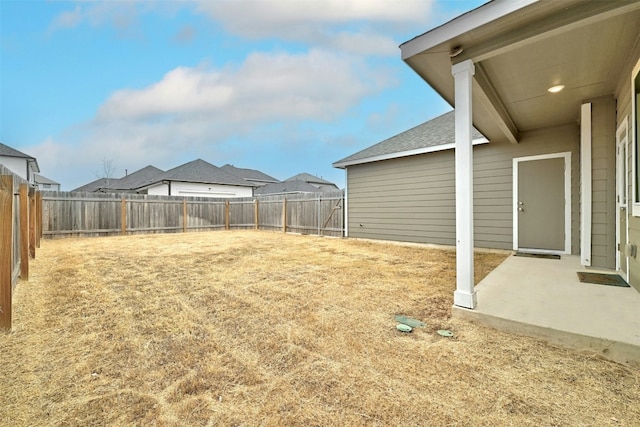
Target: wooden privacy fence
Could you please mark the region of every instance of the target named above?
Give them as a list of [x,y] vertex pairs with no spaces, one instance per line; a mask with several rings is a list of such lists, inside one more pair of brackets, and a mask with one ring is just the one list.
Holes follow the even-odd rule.
[[103,193],[45,192],[43,196],[42,217],[43,235],[47,237],[95,236],[196,231],[204,230],[257,229],[341,237],[344,229],[343,192],[260,196],[252,198],[219,199],[199,197],[184,197],[157,196],[123,193],[119,194]]
[[28,280],[29,274],[29,258],[35,258],[36,248],[40,246],[41,224],[41,194],[25,180],[14,174],[0,164],[0,329],[11,329],[12,315],[12,296],[18,277],[23,280]]

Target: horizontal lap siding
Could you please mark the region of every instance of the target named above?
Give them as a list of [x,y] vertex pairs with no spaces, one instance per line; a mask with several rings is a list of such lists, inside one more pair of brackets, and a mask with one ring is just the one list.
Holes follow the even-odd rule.
[[[450,245],[455,245],[455,188],[454,149],[438,152],[348,167],[348,228],[350,237],[379,239]],[[572,152],[572,187],[573,201],[572,230],[574,253],[578,247],[578,193],[579,179],[578,132],[577,125],[525,133],[520,144],[498,143],[485,144],[474,148],[474,203],[475,247],[511,249],[513,238],[512,202],[513,193],[512,158],[567,151]]]

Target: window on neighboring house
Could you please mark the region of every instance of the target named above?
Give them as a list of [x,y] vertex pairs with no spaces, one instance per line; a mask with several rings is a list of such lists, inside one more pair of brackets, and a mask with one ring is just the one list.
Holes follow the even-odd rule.
[[51,184],[46,183],[44,185],[43,183],[43,187],[46,189],[50,189],[51,188]]

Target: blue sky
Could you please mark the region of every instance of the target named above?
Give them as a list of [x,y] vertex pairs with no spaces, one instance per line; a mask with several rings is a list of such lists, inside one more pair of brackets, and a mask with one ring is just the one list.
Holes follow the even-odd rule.
[[111,165],[116,178],[151,164],[165,170],[198,158],[219,166],[229,163],[238,167],[257,169],[282,180],[304,171],[344,186],[344,171],[332,168],[331,163],[450,110],[449,106],[400,59],[399,44],[484,3],[480,0],[263,0],[141,1],[24,1],[0,0],[0,141],[37,158],[42,174],[61,183],[67,191],[103,176],[106,162]]

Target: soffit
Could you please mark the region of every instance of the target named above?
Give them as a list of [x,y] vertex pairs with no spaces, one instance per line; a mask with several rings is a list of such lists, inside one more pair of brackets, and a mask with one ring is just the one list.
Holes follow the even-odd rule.
[[[476,77],[474,81],[474,124],[491,141],[505,140],[509,121],[516,139],[519,132],[544,127],[566,124],[577,121],[580,105],[583,101],[600,96],[614,93],[621,72],[628,60],[630,51],[638,41],[640,24],[640,1],[613,1],[614,6],[624,6],[625,12],[621,13],[604,10],[602,14],[571,22],[573,10],[576,17],[591,7],[607,8],[609,3],[594,3],[570,1],[549,1],[543,0],[476,28],[472,28],[438,45],[404,58],[406,62],[446,100],[453,106],[454,82],[451,73],[452,61],[448,53],[458,45],[464,49],[462,54],[452,60],[456,62],[468,56],[476,65]],[[429,44],[419,39],[430,37],[426,34],[402,45],[403,53],[416,51],[414,43]],[[558,94],[549,94],[546,89],[559,82],[567,87]],[[558,18],[563,16],[566,22],[558,26]],[[495,6],[490,3],[480,8]],[[482,96],[483,91],[493,96]],[[502,108],[505,114],[496,113]]]

